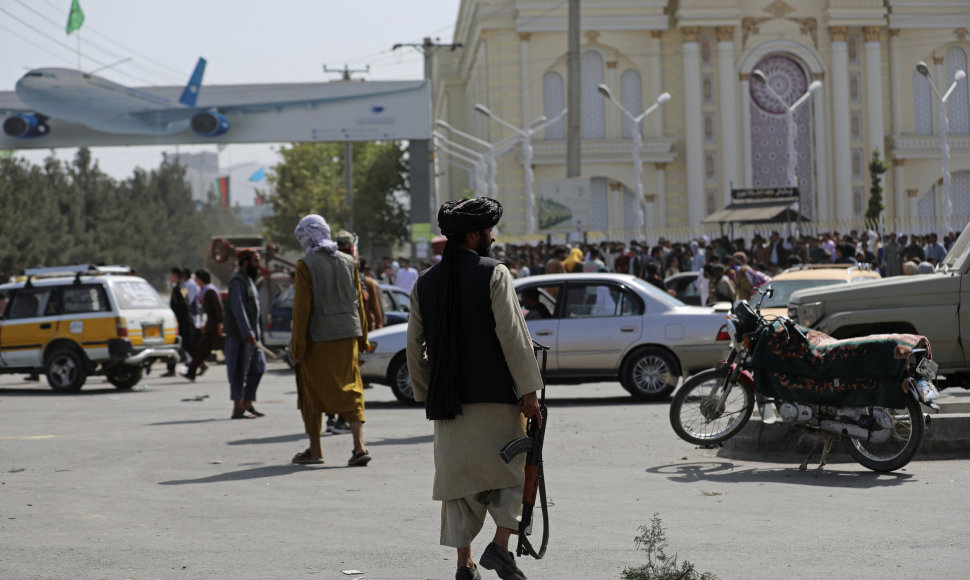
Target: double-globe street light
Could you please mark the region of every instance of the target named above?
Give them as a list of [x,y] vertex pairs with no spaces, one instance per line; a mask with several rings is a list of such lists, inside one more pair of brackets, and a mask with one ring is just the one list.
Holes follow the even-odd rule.
[[766,87],[768,91],[785,109],[787,128],[787,143],[788,155],[787,176],[788,186],[793,188],[798,186],[796,171],[797,152],[795,147],[797,128],[794,117],[795,111],[815,92],[822,87],[821,81],[816,80],[809,84],[808,90],[790,105],[774,90],[765,74],[760,69],[755,69],[751,75],[754,80]]
[[633,145],[632,150],[634,166],[634,177],[637,219],[642,229],[645,217],[645,201],[641,176],[642,166],[640,149],[642,140],[641,129],[642,120],[659,108],[663,104],[671,99],[670,92],[664,92],[659,95],[654,103],[641,113],[635,116],[628,110],[613,96],[606,84],[599,84],[597,88],[600,94],[611,102],[631,121],[631,129],[633,136]]
[[953,81],[943,96],[937,89],[931,77],[929,69],[924,61],[919,61],[916,66],[917,72],[926,78],[940,102],[940,141],[942,157],[941,166],[946,207],[945,208],[945,226],[947,230],[946,235],[951,230],[953,209],[951,194],[950,173],[948,167],[948,162],[950,155],[947,140],[948,128],[947,101],[960,81],[966,78],[966,73],[963,69],[955,72]]
[[475,110],[511,130],[518,136],[512,138],[517,141],[521,139],[523,151],[524,182],[526,235],[532,235],[535,230],[533,180],[534,176],[532,165],[533,150],[531,144],[532,135],[559,121],[568,113],[564,108],[555,118],[549,119],[545,116],[541,116],[531,122],[527,128],[523,129],[516,127],[493,113],[485,106],[481,104],[475,104]]

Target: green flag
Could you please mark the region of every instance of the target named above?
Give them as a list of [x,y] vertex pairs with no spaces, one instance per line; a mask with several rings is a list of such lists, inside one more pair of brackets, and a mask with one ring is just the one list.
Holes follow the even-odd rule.
[[84,14],[81,8],[78,0],[72,0],[72,4],[66,28],[67,35],[69,35],[76,30],[80,29],[84,21]]

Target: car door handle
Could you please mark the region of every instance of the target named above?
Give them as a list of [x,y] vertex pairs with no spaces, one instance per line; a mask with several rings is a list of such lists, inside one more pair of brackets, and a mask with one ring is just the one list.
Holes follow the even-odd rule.
[[553,334],[553,330],[538,330],[540,331],[536,331],[536,335],[541,336],[549,336]]
[[626,327],[621,327],[620,330],[622,332],[635,332],[637,329],[637,327],[629,326],[624,326]]
[[51,323],[43,323],[38,327],[41,329],[50,329],[51,327]]

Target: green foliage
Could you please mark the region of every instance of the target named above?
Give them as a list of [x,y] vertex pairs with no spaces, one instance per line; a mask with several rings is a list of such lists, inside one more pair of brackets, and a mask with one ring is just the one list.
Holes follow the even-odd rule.
[[873,225],[877,224],[881,214],[884,209],[883,198],[883,188],[881,182],[881,176],[888,171],[889,167],[880,157],[878,149],[874,149],[868,167],[870,174],[870,195],[865,215],[866,220]]
[[685,560],[678,566],[676,554],[672,556],[666,554],[667,540],[659,513],[655,513],[651,519],[649,526],[645,525],[639,527],[640,534],[635,539],[636,550],[646,552],[648,561],[645,565],[624,569],[621,576],[625,580],[716,580],[716,576],[708,572],[702,573],[697,572],[693,564]]
[[[166,157],[158,168],[150,170],[136,169],[131,177],[119,182],[102,172],[86,148],[81,148],[72,163],[64,163],[51,156],[39,167],[17,157],[0,159],[0,214],[5,220],[0,232],[0,271],[17,273],[27,268],[84,263],[126,264],[160,288],[165,282],[168,270],[175,265],[196,268],[204,263],[206,244],[213,233],[223,234],[243,226],[216,207],[205,207],[198,212],[183,167]],[[222,214],[222,221],[212,220],[213,214]]]
[[[335,232],[349,222],[344,181],[344,146],[340,143],[296,143],[280,149],[281,162],[273,167],[269,179],[274,189],[260,194],[272,208],[274,215],[264,219],[264,227],[270,240],[290,249],[299,250],[293,231],[300,219],[310,213],[321,214]],[[353,218],[354,228],[362,240],[370,242],[375,240],[402,241],[407,239],[408,214],[395,195],[406,188],[405,176],[407,169],[401,144],[396,142],[368,142],[352,144],[354,205]]]

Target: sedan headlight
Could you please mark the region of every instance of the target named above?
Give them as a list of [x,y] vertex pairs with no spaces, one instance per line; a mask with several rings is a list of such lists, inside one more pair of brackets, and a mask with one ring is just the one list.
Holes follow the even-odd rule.
[[789,311],[789,317],[804,326],[811,327],[815,325],[824,315],[824,307],[822,302],[813,302],[805,304],[790,306]]

